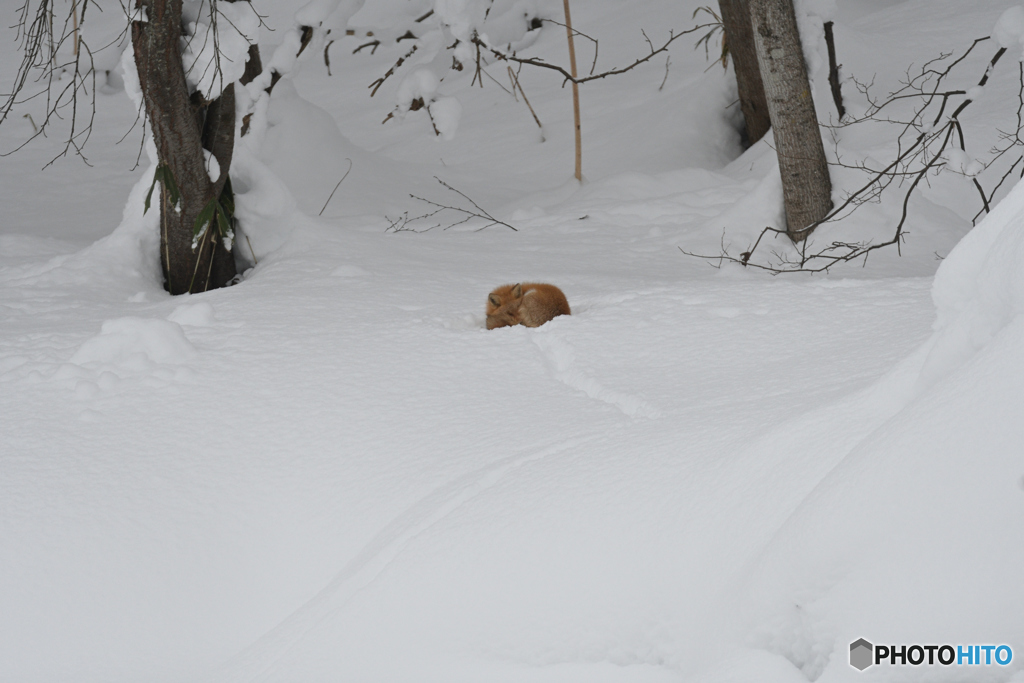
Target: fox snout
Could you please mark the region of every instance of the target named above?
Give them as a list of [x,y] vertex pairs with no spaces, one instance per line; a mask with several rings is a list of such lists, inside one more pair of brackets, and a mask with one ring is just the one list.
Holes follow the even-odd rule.
[[529,327],[537,327],[560,315],[570,315],[571,311],[564,293],[557,287],[549,284],[533,283],[521,283],[513,285],[507,285],[497,288],[488,295],[486,311],[486,320],[487,330],[520,324]]

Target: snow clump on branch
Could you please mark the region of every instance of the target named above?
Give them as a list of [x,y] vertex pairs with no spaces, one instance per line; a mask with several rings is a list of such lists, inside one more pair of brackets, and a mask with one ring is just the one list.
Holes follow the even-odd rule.
[[[482,78],[481,71],[480,46],[506,46],[509,51],[526,48],[536,39],[539,15],[538,0],[434,0],[431,27],[419,34],[413,47],[387,74],[376,82],[374,91],[400,66],[408,60],[407,67],[413,69],[399,84],[396,90],[396,107],[385,121],[397,116],[401,118],[410,111],[425,109],[430,117],[436,134],[448,140],[453,138],[461,118],[462,106],[455,97],[438,97],[438,89],[444,78],[437,73],[438,56],[445,51],[450,51],[452,70],[473,73],[473,79]],[[314,0],[306,7],[325,7],[330,0]]]
[[976,176],[985,169],[984,163],[971,158],[965,151],[955,147],[951,147],[944,154],[947,161],[947,166],[955,172],[966,176],[971,179]]
[[[432,102],[439,86],[439,79],[430,69],[421,68],[408,75],[401,81],[396,94],[396,103],[399,114],[403,114],[420,106],[427,105]],[[419,106],[413,104],[420,99]]]
[[453,139],[458,127],[462,111],[461,103],[454,97],[437,97],[439,80],[431,69],[421,68],[404,77],[396,94],[396,111],[398,116],[403,116],[410,111],[415,111],[423,108],[427,109],[436,132],[446,140]]
[[997,22],[992,32],[993,36],[1000,46],[1008,50],[1013,49],[1022,50],[1014,57],[1019,61],[1024,59],[1024,6],[1016,5],[1005,10]]
[[461,103],[455,97],[445,97],[438,99],[431,104],[430,113],[435,127],[440,135],[446,140],[452,140],[460,122],[462,111]]
[[198,90],[206,100],[211,101],[217,98],[226,86],[240,79],[244,73],[250,45],[256,42],[260,19],[249,3],[217,2],[213,7],[217,15],[211,14],[210,5],[205,2],[186,1],[183,5],[183,20],[188,34],[183,40],[182,58],[186,76],[190,89]]

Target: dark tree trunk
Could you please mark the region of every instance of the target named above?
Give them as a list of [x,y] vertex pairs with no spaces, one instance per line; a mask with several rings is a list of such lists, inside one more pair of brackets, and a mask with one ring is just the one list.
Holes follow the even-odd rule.
[[830,179],[796,22],[792,0],[749,0],[758,59],[773,128],[782,181],[788,233],[794,242],[800,242],[811,233],[810,227],[825,217],[832,206]]
[[[180,211],[171,205],[168,192],[161,187],[161,256],[166,288],[172,294],[203,291],[223,286],[236,275],[233,256],[220,239],[216,225],[210,225],[197,248],[192,248],[195,222],[202,209],[221,195],[227,181],[233,149],[235,107],[233,86],[229,85],[215,102],[194,104],[190,99],[180,54],[182,0],[137,0],[138,5],[145,8],[148,21],[132,23],[132,34],[135,59],[143,94],[147,118],[157,150],[159,163],[170,170],[180,194]],[[206,169],[204,147],[217,158],[220,168],[219,179],[211,181]]]
[[726,44],[731,57],[737,82],[739,101],[745,124],[744,145],[748,147],[762,138],[771,127],[769,110],[762,82],[754,39],[748,0],[718,0],[724,29]]

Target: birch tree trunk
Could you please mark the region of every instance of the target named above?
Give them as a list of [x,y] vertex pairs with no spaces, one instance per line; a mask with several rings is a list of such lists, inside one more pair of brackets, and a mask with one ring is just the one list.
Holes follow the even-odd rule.
[[792,0],[749,0],[756,51],[774,133],[781,174],[788,234],[794,242],[802,242],[811,232],[814,224],[822,219],[832,207],[830,179],[809,82]]
[[738,90],[739,101],[745,124],[744,146],[748,147],[760,140],[771,127],[769,111],[761,76],[754,39],[748,0],[719,0],[719,4],[727,47],[733,64]]

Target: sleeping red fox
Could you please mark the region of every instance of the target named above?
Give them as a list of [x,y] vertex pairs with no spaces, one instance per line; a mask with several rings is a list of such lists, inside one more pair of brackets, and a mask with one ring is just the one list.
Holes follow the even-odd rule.
[[486,311],[486,325],[489,330],[501,327],[521,324],[528,327],[537,327],[560,315],[570,315],[571,311],[564,293],[554,285],[533,283],[521,283],[514,285],[506,285],[498,288],[489,294]]

